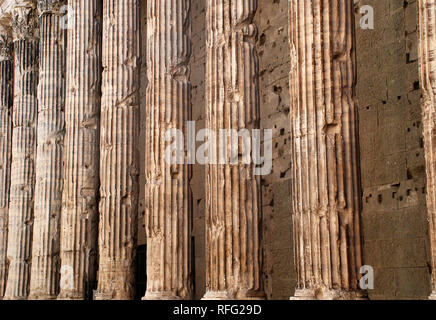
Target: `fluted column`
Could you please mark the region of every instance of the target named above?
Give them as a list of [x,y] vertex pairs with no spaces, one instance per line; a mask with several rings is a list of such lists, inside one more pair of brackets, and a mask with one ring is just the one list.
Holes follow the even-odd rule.
[[139,0],[103,0],[103,70],[102,93],[100,164],[101,187],[100,192],[99,262],[97,299],[130,299],[134,298],[136,238],[137,226],[138,177],[139,173],[138,160],[139,102],[139,61],[140,57]]
[[36,181],[35,190],[33,238],[32,249],[32,262],[30,292],[29,299],[56,299],[59,287],[59,279],[60,221],[62,194],[62,157],[64,133],[65,70],[65,59],[66,31],[61,22],[60,7],[66,3],[61,0],[44,0],[38,2],[40,38],[40,51],[38,97],[37,148],[37,160],[35,168]]
[[360,190],[358,144],[358,128],[357,109],[355,103],[355,86],[356,82],[354,17],[353,0],[312,1],[308,3],[304,0],[289,0],[291,66],[290,79],[291,103],[290,107],[292,148],[292,186],[295,264],[297,273],[297,287],[295,299],[356,299],[365,296],[358,288],[359,270],[362,265],[360,228],[359,219],[361,206],[360,201]]
[[430,299],[436,300],[436,196],[436,63],[435,59],[436,49],[436,0],[418,0],[419,34],[420,83],[422,91],[422,108],[423,130],[426,165],[427,187],[427,205],[429,224],[431,258],[432,274],[432,292]]
[[[212,154],[221,155],[218,142],[214,153],[209,149],[209,163],[206,167],[206,293],[204,299],[254,299],[263,298],[261,228],[260,178],[254,175],[254,164],[247,164],[239,159],[235,165],[229,161],[232,151],[227,140],[224,144],[227,151],[226,164],[214,164]],[[207,27],[206,102],[206,126],[219,138],[221,129],[234,130],[254,129],[259,128],[259,91],[258,76],[259,68],[256,47],[257,27],[252,20],[257,9],[257,0],[225,0],[221,1],[207,0],[207,11],[206,15]]]
[[29,292],[30,271],[32,259],[31,255],[32,247],[33,214],[34,198],[35,174],[36,140],[36,129],[38,105],[37,100],[38,70],[38,21],[35,1],[23,1],[13,9],[12,18],[12,24],[14,40],[15,59],[14,68],[14,93],[11,177],[8,234],[8,248],[9,270],[6,291],[4,299],[26,299]]
[[147,72],[149,84],[147,88],[146,117],[146,222],[147,244],[147,291],[144,299],[190,299],[192,294],[191,263],[191,244],[190,240],[192,207],[190,185],[190,168],[187,162],[170,164],[165,157],[165,132],[176,129],[187,135],[187,123],[191,114],[191,91],[189,61],[191,53],[190,28],[190,10],[191,0],[173,0],[167,1],[153,0],[147,2]]
[[63,186],[61,223],[61,245],[60,249],[61,267],[60,292],[58,299],[84,299],[86,292],[96,280],[97,258],[99,165],[100,105],[101,68],[101,28],[102,8],[100,0],[68,0],[69,16],[67,35],[66,74],[65,119]]
[[8,264],[7,259],[8,223],[9,194],[10,180],[11,155],[12,139],[12,111],[13,93],[12,89],[13,69],[11,35],[10,30],[0,25],[0,300],[4,296],[6,285]]

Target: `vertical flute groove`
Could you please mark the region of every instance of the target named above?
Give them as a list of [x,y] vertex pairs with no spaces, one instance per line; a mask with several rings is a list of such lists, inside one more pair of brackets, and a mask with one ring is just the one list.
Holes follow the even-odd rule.
[[139,61],[140,57],[139,48],[139,5],[138,0],[103,0],[103,7],[103,64],[101,128],[100,164],[101,189],[99,236],[99,263],[97,299],[132,299],[134,295],[135,257],[137,225],[138,177],[139,173],[137,145],[139,110]]
[[61,246],[60,250],[61,266],[60,292],[59,299],[84,299],[86,291],[96,281],[97,257],[99,178],[100,105],[101,73],[101,25],[102,11],[101,0],[68,0],[69,16],[67,35],[65,119],[63,186],[61,224]]
[[358,287],[358,273],[361,266],[360,206],[360,184],[358,150],[358,130],[357,109],[355,103],[355,80],[356,76],[355,61],[354,16],[353,0],[316,0],[311,2],[289,0],[291,66],[290,79],[291,107],[292,171],[294,246],[297,281],[296,298],[329,299],[346,299],[363,297]]
[[6,285],[8,267],[7,252],[8,228],[9,193],[10,183],[11,155],[12,143],[12,116],[13,94],[12,86],[13,74],[12,49],[11,42],[11,36],[9,31],[1,25],[0,30],[0,300],[4,296]]
[[35,178],[36,132],[37,112],[38,108],[37,97],[38,71],[38,22],[36,10],[36,3],[32,1],[25,1],[19,6],[14,8],[12,16],[12,24],[14,39],[15,60],[14,73],[14,96],[11,176],[8,234],[8,252],[9,267],[6,291],[3,299],[27,299],[29,292],[31,262],[34,196]]
[[[191,263],[191,218],[192,212],[190,182],[191,169],[184,157],[182,163],[168,164],[165,154],[165,134],[170,130],[179,130],[185,137],[187,133],[187,123],[191,116],[191,89],[189,64],[191,53],[191,25],[190,10],[191,0],[171,0],[165,1],[153,0],[147,2],[147,73],[149,84],[147,91],[146,114],[146,202],[147,264],[147,291],[144,299],[190,299],[192,294]],[[183,140],[176,143],[183,145]]]
[[[254,175],[254,164],[244,164],[240,159],[236,165],[230,164],[231,150],[230,144],[224,141],[227,156],[226,164],[206,164],[206,291],[205,299],[255,299],[264,297],[262,274],[262,251],[260,231],[261,211],[259,178]],[[258,81],[259,65],[255,39],[257,35],[257,26],[252,22],[257,8],[257,0],[226,0],[220,1],[208,0],[206,16],[207,26],[206,100],[206,127],[218,137],[221,129],[232,130],[259,129],[259,86]],[[209,155],[220,155],[218,143],[215,150],[209,150]]]
[[40,34],[40,50],[38,96],[37,159],[35,171],[36,178],[35,193],[34,222],[32,252],[32,267],[29,299],[56,299],[59,288],[59,279],[60,263],[59,259],[60,241],[60,221],[62,197],[62,158],[64,134],[65,68],[65,31],[61,23],[60,7],[65,4],[63,0],[46,0],[38,2]]
[[436,51],[436,1],[432,0],[418,0],[419,34],[419,47],[420,83],[422,91],[422,108],[423,130],[424,144],[426,164],[427,190],[427,202],[430,238],[430,244],[432,275],[431,285],[432,292],[430,299],[436,300],[436,213],[436,143],[436,63],[435,57]]

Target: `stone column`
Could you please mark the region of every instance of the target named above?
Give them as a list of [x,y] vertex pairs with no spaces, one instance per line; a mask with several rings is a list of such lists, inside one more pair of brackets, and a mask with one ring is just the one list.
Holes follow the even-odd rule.
[[[187,123],[190,119],[191,111],[191,90],[189,60],[191,55],[190,10],[191,0],[167,1],[154,0],[147,2],[147,72],[149,84],[147,88],[146,122],[146,196],[147,268],[147,291],[144,299],[190,299],[192,294],[191,263],[191,218],[192,212],[190,182],[191,168],[185,160],[173,164],[165,158],[165,150],[168,144],[165,140],[165,133],[169,130],[177,130],[187,136]],[[173,27],[169,28],[169,21],[173,21]],[[183,141],[179,146],[185,151]]]
[[35,171],[36,176],[34,214],[33,242],[32,247],[32,263],[29,299],[56,299],[58,294],[60,262],[59,258],[60,244],[60,220],[62,196],[62,158],[64,134],[65,70],[65,56],[66,34],[65,26],[61,24],[61,16],[60,9],[66,2],[62,0],[44,0],[38,2],[40,37],[40,52],[38,98],[37,149],[37,159]]
[[13,69],[11,37],[10,30],[6,27],[0,26],[0,300],[4,296],[6,285],[8,264],[7,259],[8,221],[9,196],[10,178],[11,156],[12,138],[12,111],[13,93],[12,89]]
[[138,141],[137,137],[139,130],[139,61],[140,57],[139,0],[103,0],[103,69],[101,122],[100,169],[101,184],[100,193],[99,255],[98,287],[96,299],[112,299],[117,300],[130,299],[134,298],[135,272],[135,261],[137,226],[137,209],[139,164]]
[[[192,296],[191,261],[191,218],[192,212],[190,182],[191,168],[185,160],[173,164],[165,156],[165,150],[169,143],[164,141],[167,130],[178,130],[186,136],[188,123],[191,113],[191,90],[189,61],[191,53],[190,28],[190,8],[191,0],[171,1],[152,0],[147,2],[147,72],[149,83],[147,88],[146,121],[146,222],[147,244],[147,291],[144,299],[188,299]],[[181,140],[179,147],[184,148],[184,144]],[[169,24],[171,20],[173,24],[171,29]]]
[[61,274],[59,299],[79,300],[84,298],[88,289],[96,282],[97,256],[98,214],[99,179],[99,152],[100,110],[101,65],[101,26],[102,8],[100,0],[68,0],[69,15],[67,35],[66,74],[65,117],[64,159],[60,254],[61,262]]
[[26,299],[29,292],[29,286],[31,262],[34,196],[35,178],[36,134],[36,127],[38,106],[37,97],[38,73],[38,51],[39,47],[38,40],[39,33],[38,28],[38,19],[36,9],[36,1],[23,1],[13,9],[12,22],[15,55],[14,74],[13,134],[9,217],[8,230],[8,248],[9,270],[6,291],[4,299]]
[[357,108],[355,104],[355,86],[356,82],[354,17],[353,0],[332,0],[325,6],[319,1],[289,0],[291,66],[290,81],[291,102],[290,107],[292,147],[292,182],[294,241],[295,262],[297,275],[297,287],[294,299],[357,299],[365,296],[358,288],[359,270],[362,265],[360,226],[359,220],[361,207],[358,143],[358,129]]
[[420,81],[422,92],[422,106],[423,130],[426,165],[427,187],[427,205],[428,211],[431,254],[432,271],[432,293],[429,299],[436,300],[436,196],[436,62],[434,58],[436,51],[436,0],[418,0],[418,6],[419,28],[419,37]]
[[[235,164],[233,150],[227,141],[219,141],[212,151],[208,149],[206,171],[206,293],[204,299],[255,299],[264,298],[262,271],[261,221],[260,180],[254,173],[255,166],[251,161],[249,165],[238,157],[241,150],[237,152]],[[257,8],[257,0],[224,0],[220,1],[208,0],[206,16],[207,53],[206,74],[206,128],[211,129],[211,136],[220,137],[220,129],[241,131],[259,128],[259,90],[258,77],[259,67],[256,49],[257,26],[252,22]],[[219,149],[226,149],[226,157],[222,157]],[[225,158],[214,162],[214,157]],[[222,142],[224,147],[218,148]]]

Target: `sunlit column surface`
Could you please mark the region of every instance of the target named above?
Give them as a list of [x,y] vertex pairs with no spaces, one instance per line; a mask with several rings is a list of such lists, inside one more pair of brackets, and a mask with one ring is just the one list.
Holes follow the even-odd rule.
[[311,1],[299,0],[289,0],[289,34],[291,58],[290,86],[291,102],[290,106],[292,149],[291,165],[292,169],[292,188],[295,265],[297,274],[297,287],[294,299],[359,299],[366,295],[358,289],[359,270],[362,264],[360,225],[361,196],[359,172],[357,108],[355,104],[356,69],[355,52],[354,9],[352,0]]

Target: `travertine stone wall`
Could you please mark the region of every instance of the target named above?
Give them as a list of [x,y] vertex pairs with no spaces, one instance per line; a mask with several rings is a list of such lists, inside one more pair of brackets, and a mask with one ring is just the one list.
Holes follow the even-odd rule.
[[35,1],[26,1],[19,7],[14,8],[12,15],[12,26],[13,30],[15,59],[14,66],[14,95],[13,118],[13,131],[11,177],[9,214],[8,233],[8,253],[9,267],[7,285],[4,299],[24,299],[28,298],[31,263],[34,195],[35,179],[36,135],[36,124],[38,107],[37,98],[39,52],[38,29],[38,20]]
[[100,0],[69,0],[68,5],[73,9],[67,33],[67,47],[65,116],[64,158],[61,227],[61,243],[60,254],[61,262],[60,299],[84,299],[87,290],[93,287],[96,280],[97,258],[99,180],[100,112],[101,64],[101,30],[102,8]]
[[137,216],[139,157],[138,145],[139,125],[139,77],[140,55],[139,0],[120,1],[116,0],[103,0],[103,47],[102,62],[103,66],[102,89],[100,153],[100,177],[101,183],[100,194],[99,255],[98,288],[95,297],[99,299],[130,299],[134,297],[135,272],[135,259],[137,231]]
[[259,34],[257,42],[260,66],[260,81],[259,85],[260,101],[260,124],[262,129],[273,129],[273,150],[272,159],[273,163],[272,174],[262,177],[263,240],[265,260],[264,266],[265,274],[265,291],[268,299],[287,299],[295,293],[296,277],[293,262],[293,243],[291,213],[291,176],[290,165],[291,161],[289,107],[289,74],[290,66],[289,62],[288,19],[288,1],[282,0],[278,1],[259,1],[259,7],[255,16],[255,20],[259,28]]
[[[139,82],[140,80],[139,98],[140,106],[139,110],[140,114],[139,127],[139,141],[143,141],[145,146],[146,121],[147,123],[146,112],[146,103],[148,83],[147,67],[147,58],[146,60],[147,52],[147,0],[140,0],[140,29],[141,38],[140,42],[141,56],[140,75]],[[145,224],[145,188],[146,186],[145,171],[146,164],[145,159],[145,148],[139,148],[140,168],[139,183],[138,206],[138,245],[145,245],[146,241]],[[137,297],[143,297],[145,293],[146,292],[137,292]],[[145,264],[142,268],[146,268]]]
[[[192,33],[192,55],[190,60],[192,92],[192,121],[195,121],[197,131],[203,129],[205,125],[205,85],[206,43],[205,23],[206,15],[206,1],[191,1]],[[191,182],[193,214],[193,229],[192,236],[193,254],[192,269],[194,274],[195,294],[195,299],[201,299],[205,293],[205,256],[206,252],[205,245],[205,217],[204,213],[205,207],[205,190],[204,186],[205,178],[205,173],[204,166],[197,163],[192,166],[193,172]],[[197,143],[197,148],[200,144],[201,143]]]
[[[192,206],[190,185],[191,169],[184,156],[171,165],[165,151],[168,145],[165,135],[169,130],[179,130],[183,135],[182,139],[188,135],[187,124],[191,117],[191,92],[189,60],[191,55],[191,21],[190,12],[191,0],[173,1],[163,2],[159,0],[147,1],[147,59],[148,81],[146,109],[145,163],[145,221],[147,236],[147,291],[144,299],[190,299],[192,295],[191,250]],[[174,25],[169,28],[171,20]]]
[[8,225],[9,192],[10,182],[11,153],[12,141],[12,115],[13,93],[12,89],[13,69],[13,57],[11,35],[11,29],[0,25],[0,299],[3,297],[6,285],[8,268],[7,255]]
[[29,299],[56,299],[59,292],[59,281],[60,261],[59,257],[60,243],[60,221],[62,198],[62,173],[64,130],[65,119],[64,114],[65,90],[65,72],[66,28],[61,23],[61,14],[60,9],[67,1],[44,0],[38,2],[40,41],[40,48],[38,98],[37,144],[36,179],[34,209],[34,221],[32,251],[32,263]]
[[420,103],[421,94],[419,80],[417,26],[417,1],[413,0],[380,1],[376,0],[358,0],[356,13],[362,5],[370,5],[374,8],[375,20],[374,30],[360,29],[359,23],[360,13],[356,22],[357,44],[357,93],[359,112],[359,122],[363,196],[362,222],[364,242],[364,263],[373,267],[375,272],[375,288],[369,291],[370,299],[426,299],[430,293],[430,277],[429,240],[426,201],[426,184],[423,135],[423,126]]

